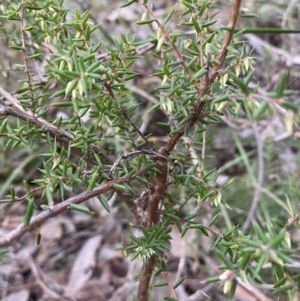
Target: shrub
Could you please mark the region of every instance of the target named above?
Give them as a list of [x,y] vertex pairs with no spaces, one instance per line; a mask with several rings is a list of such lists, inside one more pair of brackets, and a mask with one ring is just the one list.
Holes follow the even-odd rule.
[[[256,141],[261,142],[258,126],[260,120],[280,114],[284,114],[287,131],[292,131],[293,122],[298,113],[298,107],[285,99],[292,92],[285,89],[288,74],[283,74],[275,91],[265,95],[258,94],[258,86],[250,87],[254,74],[255,57],[243,39],[243,30],[235,30],[241,1],[232,2],[227,28],[218,24],[214,6],[210,1],[181,1],[181,31],[173,31],[173,21],[178,13],[176,6],[172,7],[164,18],[158,18],[148,1],[127,1],[122,7],[139,4],[145,12],[136,24],[142,28],[150,28],[148,39],[138,39],[135,34],[122,34],[117,38],[109,36],[114,45],[97,40],[98,25],[90,23],[90,12],[80,13],[77,9],[71,17],[61,1],[12,1],[8,9],[2,5],[2,38],[9,53],[17,53],[13,62],[5,62],[3,74],[11,90],[18,90],[12,95],[5,86],[0,87],[1,140],[6,152],[21,152],[25,155],[19,166],[14,167],[17,173],[30,163],[34,167],[23,182],[24,195],[17,194],[20,184],[7,181],[2,191],[7,194],[5,203],[27,203],[23,224],[0,240],[0,247],[8,246],[47,220],[71,209],[91,213],[90,209],[82,203],[95,196],[106,210],[111,211],[110,200],[115,193],[128,207],[143,235],[139,236],[130,233],[131,243],[123,246],[123,252],[133,260],[141,259],[143,263],[137,296],[138,300],[148,300],[148,292],[152,277],[167,271],[165,255],[170,247],[172,226],[177,228],[183,238],[191,229],[199,229],[199,234],[211,237],[214,254],[221,263],[219,274],[207,279],[207,282],[221,281],[230,299],[234,297],[237,285],[243,287],[259,300],[263,300],[255,284],[268,282],[271,286],[270,291],[276,295],[286,292],[291,299],[298,294],[299,274],[292,270],[295,262],[292,256],[297,250],[291,241],[290,232],[294,226],[299,227],[298,215],[292,202],[286,197],[284,221],[272,220],[267,213],[251,227],[262,191],[263,149],[258,146],[258,179],[252,178],[255,189],[254,200],[243,229],[231,221],[226,211],[232,204],[222,196],[223,190],[235,180],[231,178],[217,182],[222,169],[217,170],[205,159],[213,155],[206,149],[216,124],[226,117],[247,119],[252,125]],[[166,300],[176,300],[175,288],[183,282],[183,278],[177,283],[157,283],[152,286],[169,285],[171,294]],[[249,160],[236,134],[235,139],[245,163],[249,168]],[[217,223],[221,215],[227,222],[226,229]],[[145,92],[137,87],[144,81],[148,86]],[[266,265],[271,269],[269,276],[262,273]],[[43,211],[33,214],[38,205]],[[187,28],[192,35],[182,34]],[[152,119],[157,125],[149,127]],[[161,133],[160,138],[154,137],[156,132]],[[242,17],[253,16],[242,12]],[[155,80],[147,82],[148,75]]]

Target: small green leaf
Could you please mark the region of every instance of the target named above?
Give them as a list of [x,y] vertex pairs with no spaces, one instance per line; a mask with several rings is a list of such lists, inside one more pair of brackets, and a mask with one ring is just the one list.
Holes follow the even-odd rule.
[[293,288],[293,286],[289,284],[288,285],[282,286],[274,290],[273,289],[273,294],[279,294],[287,291],[291,291]]
[[175,289],[183,283],[185,279],[185,277],[183,277],[177,281],[174,285],[173,288]]
[[193,77],[192,80],[195,80],[201,78],[203,76],[207,73],[207,70],[204,68],[203,68],[197,72]]
[[268,241],[267,237],[266,237],[264,232],[257,222],[254,221],[253,223],[253,227],[254,227],[256,233],[263,243],[266,244],[268,243]]
[[94,188],[96,184],[97,178],[98,180],[99,172],[98,174],[98,169],[93,173],[92,177],[89,180],[89,182],[87,190],[89,192],[91,192]]
[[8,47],[12,48],[10,49],[17,50],[23,50],[25,49],[21,46],[13,45]]
[[5,118],[2,122],[0,129],[0,134],[1,134],[5,131],[6,131],[8,120],[8,118]]
[[82,205],[74,204],[70,204],[69,209],[72,210],[82,212],[88,214],[93,214],[95,213],[91,211],[86,207]]
[[206,280],[206,283],[211,283],[220,281],[220,276],[213,276],[215,277],[211,277]]
[[237,281],[234,279],[232,279],[231,287],[230,291],[228,295],[229,300],[232,300],[235,294],[236,289],[237,285]]
[[269,255],[267,251],[266,251],[262,253],[261,253],[255,269],[254,274],[254,275],[258,275],[261,270],[263,266],[267,261],[269,257]]
[[34,205],[34,199],[32,198],[28,198],[27,201],[28,202],[26,210],[24,217],[24,224],[25,226],[29,224],[32,216],[33,215],[34,207],[35,203]]
[[244,18],[258,18],[259,16],[255,14],[251,13],[241,13],[239,16],[239,17]]
[[263,101],[256,109],[253,114],[253,119],[255,120],[259,120],[267,110],[269,106],[268,102]]
[[47,203],[49,207],[53,206],[54,202],[53,201],[52,193],[50,189],[50,185],[49,183],[46,187],[45,194],[46,192]]
[[232,72],[230,71],[228,71],[228,73],[234,80],[234,81],[238,86],[244,94],[248,96],[250,93],[249,89],[246,83],[245,83],[237,76]]
[[173,214],[169,213],[165,213],[165,217],[166,216],[172,220],[176,222],[180,220],[181,219],[177,216]]
[[185,217],[185,220],[191,220],[197,216],[198,216],[198,213],[193,213],[195,214],[191,214]]
[[278,247],[284,239],[285,238],[286,230],[287,229],[283,228],[276,237],[271,240],[268,244],[269,247],[272,248],[277,249]]
[[283,92],[287,82],[288,77],[288,73],[286,72],[284,72],[283,75],[282,75],[276,91],[278,99],[279,97],[280,99],[283,95]]
[[220,215],[220,213],[218,213],[209,221],[208,226],[210,227],[214,224]]
[[15,198],[15,191],[13,186],[11,186],[10,196],[13,201]]
[[192,17],[192,22],[193,26],[198,34],[201,33],[201,28],[199,26],[198,22],[195,17]]
[[131,257],[130,260],[131,261],[135,260],[141,253],[141,250],[138,250],[134,252]]
[[152,287],[159,287],[168,286],[168,282],[160,282],[153,284]]
[[66,88],[65,91],[65,96],[69,96],[77,86],[78,82],[78,78],[75,79],[68,83]]
[[106,211],[110,213],[110,207],[107,201],[103,195],[100,195],[98,198],[100,202]]
[[123,5],[119,7],[122,8],[129,6],[134,3],[138,1],[136,0],[133,0],[129,1]]
[[27,192],[28,193],[32,192],[31,191],[30,187],[27,181],[24,179],[23,182],[23,184]]
[[147,19],[149,20],[137,21],[136,24],[139,25],[150,24],[154,22],[156,20],[154,19]]
[[234,266],[226,256],[225,254],[224,254],[218,250],[216,250],[216,252],[219,257],[226,266],[228,270],[234,270]]
[[51,95],[50,98],[53,98],[58,97],[64,95],[65,95],[65,89],[61,89],[63,90],[59,90]]
[[175,4],[169,12],[165,18],[163,22],[164,25],[166,25],[171,18],[174,12],[174,10],[177,4]]
[[141,243],[140,239],[134,236],[133,234],[129,233],[130,238],[138,245],[142,244]]
[[194,116],[190,115],[191,116],[187,116],[180,121],[178,125],[178,127],[179,127],[184,124],[186,123],[194,118]]
[[117,189],[126,191],[129,189],[127,187],[121,184],[115,184],[113,185],[115,189]]
[[292,110],[294,113],[298,113],[300,111],[300,107],[299,104],[297,104],[290,102],[284,101],[286,102],[281,103],[280,105],[285,108],[288,109]]
[[30,31],[34,29],[34,26],[25,26],[23,29],[23,31]]
[[165,260],[161,260],[160,264],[161,262],[161,267],[162,271],[166,272],[167,270],[167,266]]

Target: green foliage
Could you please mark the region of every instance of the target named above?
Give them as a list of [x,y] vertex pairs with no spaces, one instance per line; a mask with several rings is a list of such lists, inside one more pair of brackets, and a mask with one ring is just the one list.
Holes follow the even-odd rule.
[[166,228],[166,223],[158,225],[153,225],[149,230],[142,226],[142,230],[144,235],[143,237],[137,237],[130,233],[130,238],[132,239],[132,243],[130,245],[127,249],[133,252],[130,260],[132,261],[138,257],[142,259],[145,264],[152,256],[156,256],[161,253],[165,253],[169,249],[169,245],[171,237],[169,234],[172,230],[170,228]]
[[[284,294],[287,290],[290,297],[298,294],[299,274],[291,269],[296,248],[290,238],[290,228],[300,226],[294,203],[287,196],[285,223],[270,218],[267,211],[261,223],[254,222],[249,234],[244,233],[231,221],[227,210],[231,208],[233,202],[222,195],[235,179],[231,178],[217,185],[220,171],[206,163],[205,147],[213,136],[205,139],[205,134],[226,115],[236,118],[245,118],[254,123],[275,114],[276,107],[280,105],[291,113],[285,121],[287,130],[291,131],[294,122],[299,116],[299,107],[285,98],[292,92],[286,88],[287,74],[283,74],[278,86],[272,93],[262,96],[249,84],[253,80],[255,58],[242,40],[240,30],[233,35],[230,45],[224,48],[227,31],[215,25],[217,20],[210,1],[182,1],[181,26],[193,30],[193,35],[188,37],[167,27],[176,16],[176,6],[170,9],[161,22],[145,1],[140,1],[146,12],[136,24],[143,28],[155,23],[156,32],[150,32],[147,40],[139,40],[134,33],[112,38],[114,46],[98,40],[97,26],[90,23],[90,12],[80,13],[77,9],[72,16],[63,6],[63,1],[26,1],[24,5],[12,0],[9,7],[1,6],[1,32],[9,51],[22,53],[23,63],[10,63],[13,71],[22,71],[15,80],[19,81],[16,97],[1,93],[0,105],[5,111],[0,122],[1,144],[11,153],[25,148],[36,154],[38,164],[22,184],[27,194],[19,197],[12,184],[18,175],[13,172],[2,190],[10,202],[27,201],[23,225],[30,225],[36,204],[42,202],[41,208],[55,211],[57,200],[67,202],[71,192],[76,196],[66,208],[92,214],[89,208],[79,204],[95,195],[107,212],[111,212],[109,201],[115,192],[131,199],[126,203],[135,217],[142,232],[142,237],[129,233],[131,242],[122,249],[133,260],[142,259],[145,266],[152,257],[156,259],[157,275],[166,269],[164,261],[159,257],[169,251],[171,238],[171,226],[176,226],[182,238],[194,229],[201,235],[212,237],[214,253],[222,264],[219,268],[226,271],[216,277],[208,278],[208,282],[223,281],[225,292],[233,299],[238,278],[247,282],[270,283],[274,294]],[[139,66],[146,56],[151,62],[151,75],[156,81],[151,88],[155,103],[148,105],[136,98],[130,87],[141,75]],[[153,133],[141,131],[145,115],[153,116],[161,110],[168,121],[159,121],[155,127],[162,129],[168,139],[163,147],[153,141]],[[235,143],[250,175],[251,169],[247,154],[236,136]],[[147,203],[143,213],[136,213],[131,207],[143,200]],[[161,220],[151,216],[150,202],[156,204]],[[203,212],[193,212],[192,207],[203,205],[207,209],[208,221]],[[220,218],[227,219],[227,228],[219,225]],[[268,265],[271,273],[265,277],[262,269]],[[166,181],[159,196],[157,184]],[[41,201],[33,197],[36,191],[41,191]],[[127,1],[122,7],[127,7],[138,1]],[[28,156],[20,169],[34,158]],[[251,181],[254,186],[257,182],[252,172]],[[4,75],[8,80],[11,75],[4,71]],[[134,195],[141,195],[135,203]],[[219,227],[220,231],[213,230],[213,226]],[[253,17],[251,13],[243,17]],[[225,54],[222,62],[221,53]]]

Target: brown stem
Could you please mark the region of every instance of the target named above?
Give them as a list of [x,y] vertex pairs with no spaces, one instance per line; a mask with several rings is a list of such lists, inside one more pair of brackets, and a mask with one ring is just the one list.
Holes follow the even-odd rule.
[[210,82],[212,83],[215,79],[224,62],[228,51],[227,48],[230,44],[234,33],[234,28],[235,28],[240,9],[241,1],[242,0],[234,0],[233,4],[232,5],[228,24],[227,26],[229,29],[226,33],[220,52],[217,59],[218,63],[217,64],[213,69],[210,75]]
[[[205,104],[201,100],[209,91],[211,85],[215,79],[225,60],[227,52],[227,48],[231,41],[234,29],[239,12],[241,0],[235,0],[232,6],[228,27],[230,28],[230,31],[226,33],[218,58],[218,63],[210,73],[202,78],[200,83],[200,87],[195,83],[198,93],[198,100],[193,111],[193,118],[179,129],[179,132],[170,138],[166,145],[159,150],[159,154],[166,156],[174,148],[178,141],[183,135],[186,128],[192,127],[200,117]],[[167,175],[167,169],[163,167],[162,162],[160,162],[157,167],[161,171],[157,176],[155,180],[152,180],[151,186],[152,190],[148,200],[147,223],[148,229],[152,223],[157,223],[159,220],[159,212],[158,208],[159,202],[163,196],[164,191],[166,187]],[[151,257],[144,268],[143,275],[140,279],[138,291],[138,301],[148,301],[148,289],[151,276],[155,267],[155,257]],[[191,72],[185,63],[181,54],[172,41],[168,33],[146,4],[144,6],[147,12],[155,21],[171,44],[186,72],[191,79]],[[207,70],[209,71],[209,66],[206,66]]]
[[[148,199],[147,218],[147,228],[149,229],[152,224],[158,224],[160,216],[159,205],[162,198],[167,185],[167,171],[168,171],[166,162],[161,160],[157,162],[157,167],[160,171],[157,175],[155,179],[151,181],[150,194]],[[140,279],[138,290],[138,301],[148,301],[148,289],[152,273],[155,267],[156,261],[156,256],[151,256],[144,268],[143,273]]]
[[148,230],[150,228],[152,224],[157,224],[159,221],[160,214],[159,209],[159,205],[160,201],[163,197],[164,192],[166,188],[167,182],[167,166],[165,162],[158,162],[157,167],[160,171],[157,175],[155,179],[151,181],[151,186],[150,190],[151,192],[149,196],[148,202],[147,215],[147,226]]
[[24,195],[23,196],[18,198],[18,197],[13,198],[15,199],[10,199],[0,200],[0,204],[3,203],[7,203],[20,202],[25,200],[30,196],[36,192],[43,189],[45,187],[38,187],[32,190],[28,193]]
[[152,273],[155,267],[156,261],[155,257],[151,257],[146,264],[143,270],[143,273],[140,279],[138,291],[137,297],[138,295],[138,301],[148,301],[148,290]]
[[174,288],[170,277],[168,272],[165,272],[164,274],[166,279],[168,283],[169,288],[171,296],[176,300],[178,300],[178,298],[176,292]]
[[[93,191],[89,192],[85,191],[66,200],[31,218],[30,223],[27,225],[21,224],[4,237],[0,238],[0,247],[6,247],[10,245],[15,241],[23,236],[27,232],[35,228],[49,219],[62,213],[69,210],[71,204],[79,204],[84,202],[93,197],[95,197],[108,191],[114,188],[114,184],[122,184],[127,183],[135,179],[136,176],[143,175],[146,169],[142,168],[133,176],[129,180],[126,176],[118,179],[107,182],[96,187]],[[131,202],[132,203],[130,208],[138,221],[139,219],[135,203]],[[125,196],[121,194],[124,200]]]
[[216,66],[210,71],[208,77],[204,76],[201,81],[200,85],[200,89],[198,89],[198,100],[195,106],[193,113],[194,117],[180,128],[178,133],[171,137],[164,147],[161,150],[161,154],[165,155],[171,151],[175,146],[178,141],[183,135],[185,129],[193,126],[201,116],[201,113],[205,105],[201,100],[208,92],[212,83],[214,82],[225,60],[228,51],[227,48],[230,44],[233,36],[234,30],[239,13],[239,9],[241,4],[241,0],[235,0],[232,6],[228,26],[230,30],[226,32],[222,47],[218,56],[218,62]]
[[[32,112],[28,111],[24,111],[18,104],[19,103],[17,99],[9,93],[0,87],[0,93],[14,105],[18,105],[17,106],[21,111],[18,111],[9,106],[5,103],[1,102],[0,112],[0,116],[13,116],[18,118],[24,121],[28,121],[35,126],[40,129],[44,133],[50,133],[51,137],[56,139],[60,144],[68,149],[69,143],[74,140],[74,136],[70,133],[64,130],[59,128],[42,118],[33,116]],[[95,151],[98,155],[102,156],[105,161],[112,163],[116,160],[112,155],[107,155],[105,151],[99,147],[91,143],[89,146],[91,150]],[[72,148],[72,151],[77,155],[85,158],[91,165],[96,165],[93,159],[85,157],[82,151],[78,148]]]
[[[74,139],[73,135],[66,131],[58,128],[44,119],[35,117],[29,110],[25,111],[19,104],[18,99],[13,96],[9,93],[0,87],[0,92],[9,102],[20,110],[18,111],[9,106],[5,103],[1,101],[0,112],[0,117],[13,116],[25,121],[30,121],[34,125],[45,133],[50,133],[51,137],[55,139],[59,144],[67,149],[69,145]],[[124,201],[131,211],[139,223],[141,223],[141,219],[137,212],[136,204],[129,199],[123,192],[117,191],[118,196]],[[107,155],[105,151],[96,145],[90,143],[89,148],[94,151],[98,154],[102,156],[103,159],[110,163],[114,163],[116,159],[113,155]],[[96,165],[97,163],[92,159],[85,156],[80,148],[72,148],[72,153],[78,156],[82,157],[91,165]]]

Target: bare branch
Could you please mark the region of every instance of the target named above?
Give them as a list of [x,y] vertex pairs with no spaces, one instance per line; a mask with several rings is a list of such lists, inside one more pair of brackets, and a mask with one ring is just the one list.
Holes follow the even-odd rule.
[[[40,129],[45,133],[49,132],[52,138],[56,139],[59,144],[68,148],[70,141],[71,143],[74,139],[73,135],[66,131],[58,128],[52,124],[42,118],[38,118],[33,116],[32,112],[28,111],[25,112],[17,99],[9,93],[0,87],[0,93],[13,105],[17,107],[20,111],[15,110],[9,106],[4,102],[0,100],[0,117],[13,116],[25,121],[29,120],[31,123]],[[137,212],[136,204],[131,201],[123,192],[117,190],[118,195],[126,204],[134,215],[136,219],[140,222],[140,218]],[[96,145],[91,143],[88,147],[92,150],[103,157],[106,161],[110,163],[114,163],[116,159],[113,155],[107,155],[105,151]],[[80,148],[72,148],[72,152],[78,156],[83,157],[86,161],[92,165],[98,164],[92,159],[85,156]]]
[[20,103],[17,98],[13,97],[12,95],[2,88],[0,86],[0,94],[7,99],[10,103],[21,111],[24,111],[23,107],[20,104]]
[[[97,196],[106,192],[114,188],[114,184],[122,184],[127,183],[135,179],[136,176],[142,175],[145,171],[145,169],[141,169],[134,175],[129,179],[126,177],[122,177],[116,180],[110,181],[100,185],[96,187],[93,191],[89,192],[83,192],[68,199],[56,205],[45,211],[40,213],[32,218],[29,225],[20,224],[16,229],[12,230],[9,234],[4,237],[0,238],[0,247],[6,247],[10,245],[15,241],[22,237],[24,234],[40,225],[45,222],[45,221],[66,211],[69,210],[71,204],[79,204],[84,202],[93,197]],[[135,211],[133,213],[139,221],[138,214],[135,206]]]
[[62,296],[53,291],[49,288],[48,287],[41,278],[39,272],[39,270],[31,255],[28,255],[27,259],[31,270],[37,282],[41,288],[45,292],[54,300],[58,300],[58,301],[62,299]]
[[170,293],[170,294],[172,297],[173,298],[176,300],[178,300],[178,298],[176,292],[174,288],[170,277],[168,272],[164,272],[164,275],[168,284],[169,289]]
[[[32,112],[26,111],[19,105],[19,101],[13,96],[9,93],[0,87],[0,92],[3,96],[20,110],[20,111],[15,110],[4,102],[0,101],[2,108],[0,114],[5,115],[10,115],[18,118],[25,121],[30,121],[34,125],[40,129],[45,133],[49,132],[52,138],[55,138],[62,146],[66,146],[67,149],[70,142],[74,141],[74,136],[68,132],[64,130],[59,128],[42,118],[33,116]],[[104,158],[107,162],[112,163],[116,160],[112,155],[107,155],[105,151],[99,147],[93,144],[90,144],[89,147]],[[72,150],[75,154],[81,156],[85,156],[79,148],[72,148]],[[86,158],[90,163],[93,161],[89,158]],[[96,165],[94,161],[92,165]]]
[[[226,34],[223,44],[223,46],[218,57],[218,65],[212,70],[210,75],[205,76],[201,78],[200,86],[196,83],[194,83],[198,93],[197,98],[198,100],[193,111],[193,118],[185,124],[181,126],[177,134],[171,137],[164,147],[160,148],[159,153],[162,155],[166,156],[170,153],[184,133],[185,129],[193,126],[198,120],[204,107],[205,103],[202,102],[202,98],[208,93],[210,86],[217,76],[217,72],[221,69],[227,53],[227,48],[231,41],[239,10],[241,0],[235,0],[232,9],[230,16],[229,23],[230,32]],[[158,211],[159,202],[163,196],[164,190],[166,189],[167,175],[167,169],[163,166],[163,162],[158,162],[157,168],[161,171],[157,176],[156,179],[152,180],[149,198],[148,197],[147,227],[149,228],[152,223],[157,223],[159,220],[159,209]],[[150,280],[155,264],[155,257],[151,257],[147,263],[144,269],[143,275],[140,280],[138,292],[138,301],[144,301],[148,300],[148,288]],[[160,28],[166,38],[171,44],[175,52],[185,71],[192,80],[191,72],[186,64],[180,52],[175,44],[173,43],[171,38],[167,31],[161,22],[157,19],[152,11],[145,3],[144,6],[147,12]],[[206,68],[209,72],[209,65],[210,57],[208,55]],[[196,82],[193,79],[192,82]]]
[[141,277],[140,278],[139,286],[137,295],[138,297],[138,301],[148,301],[148,292],[151,276],[153,271],[155,267],[156,261],[155,257],[151,257],[146,264],[143,270],[143,273]]
[[21,197],[13,199],[0,200],[0,203],[9,203],[20,202],[25,200],[31,195],[35,193],[35,192],[40,190],[44,188],[41,187],[38,187],[34,189],[33,190],[26,194]]
[[263,140],[260,136],[260,134],[256,123],[253,123],[253,128],[257,146],[258,168],[257,182],[256,185],[253,198],[249,212],[247,216],[247,218],[243,225],[242,230],[244,234],[248,229],[254,217],[257,207],[259,203],[262,190],[264,175],[264,165]]

